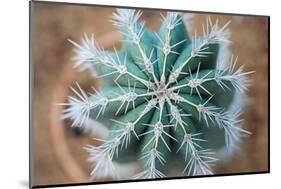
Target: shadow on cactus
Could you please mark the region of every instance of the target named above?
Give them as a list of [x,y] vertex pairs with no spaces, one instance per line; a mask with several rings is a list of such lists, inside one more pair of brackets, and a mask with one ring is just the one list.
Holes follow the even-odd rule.
[[253,72],[244,72],[242,67],[235,68],[237,58],[229,58],[227,48],[230,43],[229,39],[228,22],[223,27],[219,27],[218,22],[213,23],[209,17],[203,27],[203,35],[197,38],[196,33],[193,38],[189,36],[181,14],[169,11],[164,17],[162,14],[162,24],[157,32],[149,31],[139,20],[142,12],[128,9],[119,9],[112,15],[112,21],[122,35],[122,48],[118,51],[107,51],[98,47],[93,36],[89,37],[85,35],[81,45],[69,40],[75,46],[76,58],[75,66],[82,70],[89,69],[102,81],[102,88],[89,96],[77,85],[77,89],[71,88],[78,97],[69,97],[68,103],[62,103],[67,106],[62,117],[73,120],[73,126],[85,126],[88,120],[95,120],[107,126],[109,133],[107,139],[99,146],[89,146],[85,148],[90,154],[89,160],[96,164],[91,174],[92,177],[117,176],[120,162],[138,161],[142,167],[142,171],[132,176],[134,178],[155,178],[166,177],[172,171],[177,170],[179,175],[207,175],[214,174],[212,168],[220,160],[226,159],[240,148],[242,138],[251,133],[241,128],[240,118],[243,108],[244,93],[250,83],[246,76]]

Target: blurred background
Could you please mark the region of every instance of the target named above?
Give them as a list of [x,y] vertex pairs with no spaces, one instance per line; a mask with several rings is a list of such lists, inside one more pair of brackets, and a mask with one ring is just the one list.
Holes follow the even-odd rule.
[[[86,91],[92,86],[99,86],[98,81],[91,78],[88,72],[79,72],[72,68],[73,46],[66,40],[70,38],[79,43],[83,33],[92,34],[98,39],[104,40],[104,35],[116,30],[109,21],[114,8],[60,4],[52,4],[37,2],[32,2],[32,33],[31,37],[33,76],[34,89],[33,98],[33,108],[32,147],[33,185],[63,184],[67,183],[88,182],[88,177],[93,167],[87,160],[88,155],[83,148],[88,144],[95,144],[96,142],[92,140],[92,136],[77,129],[71,128],[68,121],[60,121],[60,109],[56,107],[56,102],[64,102],[69,92],[69,88],[76,80]],[[220,163],[215,168],[217,174],[268,171],[268,44],[268,21],[267,17],[245,16],[233,16],[212,14],[211,18],[218,19],[221,24],[231,20],[230,28],[232,44],[230,48],[231,52],[239,57],[238,64],[244,64],[246,71],[256,70],[251,76],[252,84],[247,93],[249,97],[244,116],[243,128],[253,133],[243,141],[243,153],[232,157],[229,161]],[[201,25],[205,22],[207,14],[189,13],[185,15],[188,22],[187,26],[190,34],[201,29]],[[156,30],[160,26],[160,11],[144,10],[142,18],[146,22],[146,26],[152,30]],[[111,40],[112,35],[108,35],[108,39]]]

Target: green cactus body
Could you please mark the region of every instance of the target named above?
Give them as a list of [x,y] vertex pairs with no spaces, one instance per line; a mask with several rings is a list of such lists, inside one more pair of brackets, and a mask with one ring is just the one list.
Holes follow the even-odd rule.
[[65,111],[64,117],[72,119],[74,126],[82,126],[87,119],[93,119],[103,122],[109,119],[113,122],[108,126],[110,133],[107,140],[100,146],[89,146],[85,149],[90,153],[90,159],[96,163],[92,176],[109,175],[114,171],[114,161],[139,161],[144,170],[135,176],[135,178],[154,178],[165,177],[173,167],[173,159],[180,159],[183,175],[204,175],[213,174],[212,166],[218,159],[216,152],[223,148],[229,149],[241,140],[241,136],[249,133],[241,128],[238,119],[241,113],[241,109],[231,110],[235,95],[244,91],[247,87],[248,82],[246,75],[251,72],[243,72],[242,67],[235,69],[234,67],[237,60],[232,58],[228,64],[218,63],[217,58],[220,46],[229,42],[227,24],[220,28],[217,22],[213,24],[208,18],[202,36],[191,39],[184,24],[181,14],[173,12],[168,12],[163,21],[158,32],[152,32],[145,28],[144,24],[138,22],[142,12],[128,9],[118,9],[112,17],[112,21],[122,35],[123,45],[121,50],[112,52],[96,48],[94,38],[85,37],[81,46],[71,40],[76,47],[77,63],[79,67],[85,66],[94,70],[101,79],[103,88],[89,96],[78,86],[79,90],[72,89],[77,94],[78,98],[71,97],[66,105],[70,106]]

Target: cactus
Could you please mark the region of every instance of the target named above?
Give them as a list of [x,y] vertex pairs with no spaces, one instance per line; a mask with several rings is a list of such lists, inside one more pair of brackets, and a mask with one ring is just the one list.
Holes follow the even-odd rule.
[[100,176],[113,176],[115,170],[114,161],[121,162],[138,161],[142,166],[142,171],[136,174],[133,178],[155,178],[166,177],[172,169],[182,168],[178,174],[187,175],[208,175],[213,174],[213,165],[219,162],[219,157],[232,153],[239,148],[243,136],[247,136],[250,132],[242,129],[240,116],[242,112],[244,93],[250,83],[246,76],[253,72],[243,72],[243,66],[236,68],[237,57],[226,58],[226,48],[230,42],[228,26],[228,22],[220,28],[217,20],[214,24],[209,16],[203,27],[203,32],[202,36],[190,38],[180,13],[170,12],[163,16],[162,23],[157,33],[147,29],[140,19],[142,12],[131,9],[118,9],[113,15],[111,21],[118,29],[122,37],[122,46],[119,50],[107,51],[99,47],[93,36],[85,35],[81,45],[71,40],[70,41],[75,47],[76,58],[75,66],[82,70],[89,69],[101,80],[101,88],[88,96],[77,83],[77,89],[71,88],[78,97],[69,97],[63,116],[64,118],[73,120],[73,126],[83,126],[88,119],[93,119],[106,124],[110,131],[108,138],[99,146],[89,146],[85,148],[90,155],[90,161],[95,162],[95,167],[91,174],[93,177]]

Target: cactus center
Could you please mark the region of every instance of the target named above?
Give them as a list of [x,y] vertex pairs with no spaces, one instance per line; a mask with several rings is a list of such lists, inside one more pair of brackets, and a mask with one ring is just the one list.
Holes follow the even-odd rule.
[[155,87],[155,94],[158,100],[159,99],[165,99],[165,97],[168,97],[170,92],[169,91],[165,85],[164,83],[160,82],[159,86]]

